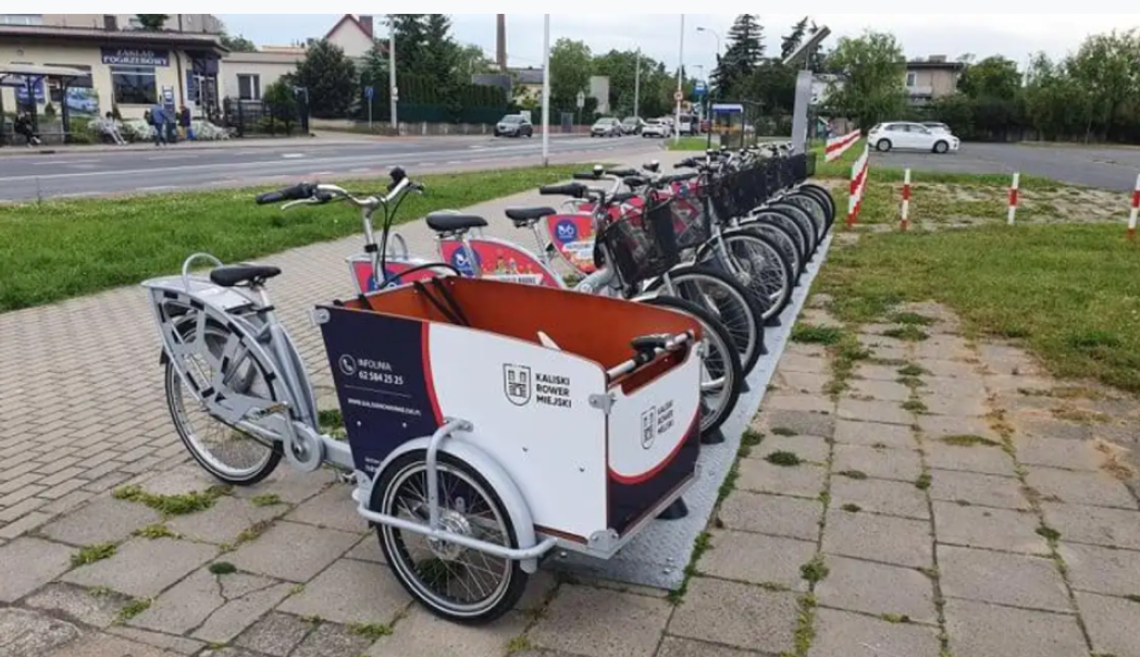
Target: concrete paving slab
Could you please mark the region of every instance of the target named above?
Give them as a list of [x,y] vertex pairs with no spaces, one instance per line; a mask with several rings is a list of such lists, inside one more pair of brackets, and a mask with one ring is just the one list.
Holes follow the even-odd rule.
[[359,533],[368,530],[367,522],[356,512],[356,504],[351,500],[352,487],[344,485],[334,485],[303,503],[286,516],[286,520],[323,527],[328,527],[342,531]]
[[278,607],[280,611],[301,616],[319,616],[324,619],[339,623],[370,623],[391,624],[400,610],[406,607],[411,600],[387,567],[378,564],[346,559],[341,559],[308,583],[301,592],[291,596]]
[[1065,503],[1121,508],[1137,510],[1137,502],[1124,484],[1105,473],[1074,472],[1052,468],[1040,467],[1030,467],[1026,479],[1027,483],[1047,498],[1054,497]]
[[822,550],[825,554],[851,557],[917,568],[927,568],[933,566],[931,529],[930,522],[862,513],[850,513],[831,508],[827,514]]
[[237,543],[242,532],[256,525],[267,522],[285,512],[288,508],[283,505],[255,506],[247,500],[228,496],[224,496],[216,501],[210,509],[196,513],[170,519],[167,523],[171,530],[185,538],[220,545]]
[[728,647],[722,645],[669,636],[665,636],[655,657],[755,657],[756,653]]
[[961,505],[956,502],[935,501],[933,505],[938,542],[950,545],[990,549],[1043,556],[1050,555],[1050,549],[1045,538],[1037,533],[1040,524],[1037,516],[1033,512]]
[[1140,512],[1128,510],[1047,502],[1043,502],[1042,506],[1048,526],[1058,531],[1066,542],[1088,543],[1102,546],[1140,550]]
[[[736,483],[737,488],[744,491],[779,494],[816,499],[824,489],[826,471],[824,467],[807,463],[796,466],[779,466],[760,459],[749,458],[741,460],[738,467],[739,476]],[[777,452],[761,445],[753,450],[765,455]]]
[[788,537],[811,541],[817,540],[819,533],[819,524],[822,514],[822,504],[816,500],[735,491],[722,504],[719,511],[719,517],[727,529],[734,529]]
[[887,423],[908,426],[914,423],[914,417],[912,413],[901,408],[900,402],[881,401],[863,401],[844,396],[840,398],[837,409],[837,416],[841,419]]
[[831,499],[830,508],[841,509],[850,503],[858,506],[858,512],[869,512],[887,515],[920,519],[930,519],[930,514],[926,495],[911,482],[902,482],[879,479],[854,479],[837,475],[831,481],[830,493]]
[[830,455],[831,448],[826,439],[820,437],[803,435],[791,436],[782,436],[769,434],[764,437],[760,445],[752,448],[747,458],[762,460],[770,453],[776,451],[786,451],[795,453],[803,460],[821,464],[826,463]]
[[807,591],[807,582],[802,578],[800,567],[812,560],[816,552],[816,542],[741,532],[713,530],[711,538],[711,548],[703,553],[696,566],[700,573],[726,579],[738,580],[750,583],[776,585],[793,590]]
[[939,545],[938,554],[941,587],[944,596],[1029,608],[1063,612],[1073,612],[1064,583],[1054,561],[1049,558]]
[[1003,508],[1027,510],[1031,508],[1029,502],[1022,493],[1020,481],[1012,476],[1009,477],[951,470],[936,470],[931,472],[930,497],[934,500],[954,502],[964,502],[974,505]]
[[769,411],[761,410],[760,420],[766,428],[765,433],[770,433],[772,429],[783,428],[800,435],[811,435],[827,438],[833,436],[836,418],[833,414],[827,414],[799,411],[775,410]]
[[207,645],[203,642],[192,639],[120,625],[113,625],[106,629],[107,633],[122,637],[132,641],[149,645],[181,655],[189,656],[196,655]]
[[61,583],[50,583],[25,599],[22,604],[28,607],[45,611],[97,628],[104,629],[111,625],[127,600],[124,596],[113,594],[96,594],[82,587]]
[[929,467],[938,470],[949,470],[1014,477],[1015,472],[1014,463],[1011,457],[999,447],[981,444],[971,445],[950,444],[938,439],[925,439],[922,444]]
[[118,592],[141,598],[152,598],[215,556],[218,550],[212,546],[168,538],[154,539],[137,538],[120,545],[115,554],[109,558],[76,568],[63,576],[62,580],[84,586],[103,586]]
[[365,536],[350,550],[344,555],[348,558],[380,564],[387,564],[380,546],[378,538],[375,534],[370,534]]
[[192,637],[212,643],[226,643],[232,640],[291,593],[292,584],[278,583],[273,585],[247,593],[238,597],[227,596],[227,603],[216,610],[193,633]]
[[963,600],[948,600],[945,607],[946,622],[951,654],[967,656],[1035,657],[1071,657],[1087,654],[1087,647],[1075,616],[1019,609]]
[[128,538],[133,531],[160,521],[161,517],[157,512],[141,504],[115,499],[107,495],[49,524],[41,529],[42,534],[55,540],[77,546],[82,546],[101,543],[118,543]]
[[1074,589],[1090,592],[1121,596],[1137,595],[1140,590],[1140,552],[1064,542],[1063,536],[1058,550],[1066,565],[1069,579]]
[[951,397],[930,393],[925,393],[920,389],[918,399],[926,408],[924,412],[928,414],[968,418],[979,418],[987,414],[989,410],[986,399],[982,396],[972,397]]
[[345,626],[327,622],[319,622],[289,657],[349,657],[363,654],[374,641],[364,637]]
[[[663,600],[583,586],[563,586],[542,617],[528,634],[532,644],[537,647],[563,650],[588,657],[651,657],[656,650],[660,637],[673,610],[669,603]],[[606,618],[608,622],[598,623],[597,618]]]
[[922,470],[920,456],[917,451],[910,449],[876,449],[870,446],[837,444],[834,449],[832,468],[833,473],[852,471],[862,472],[870,477],[912,482],[920,475]]
[[304,582],[310,580],[353,546],[360,538],[359,534],[348,533],[333,529],[322,529],[297,523],[279,521],[258,538],[241,546],[228,559],[241,570],[296,582]]
[[250,498],[262,495],[276,495],[284,502],[291,504],[298,504],[316,495],[335,482],[335,473],[325,469],[321,469],[310,473],[297,472],[282,466],[266,479],[252,486],[234,488],[233,496],[244,498]]
[[96,634],[85,636],[50,654],[50,657],[173,657],[178,653],[170,652],[157,647],[108,634]]
[[[823,389],[830,382],[830,376],[823,374],[789,371],[779,371],[774,378],[774,384],[780,392],[796,392],[819,395],[823,393]],[[822,349],[819,353],[823,354]]]
[[900,624],[845,611],[822,608],[816,610],[816,636],[807,654],[811,657],[940,657],[940,646],[937,628],[913,624]]
[[793,649],[793,633],[799,613],[799,604],[795,594],[788,592],[771,592],[751,585],[699,577],[691,580],[684,599],[669,622],[668,632],[673,635],[772,653],[779,653]]
[[54,618],[43,612],[26,610],[17,608],[0,608],[0,646],[5,657],[40,657],[60,647],[76,642],[81,635],[79,628],[73,624]]
[[819,394],[804,394],[797,392],[775,391],[765,396],[764,403],[765,410],[780,410],[823,413],[830,412],[834,409],[834,404],[829,398]]
[[908,426],[875,422],[867,422],[839,419],[836,424],[835,441],[839,443],[867,446],[884,445],[891,448],[912,449],[917,445],[912,429]]
[[854,379],[849,382],[849,388],[845,395],[861,398],[865,401],[873,400],[900,403],[909,399],[911,395],[911,388],[896,382],[871,379]]
[[1086,629],[1092,644],[1093,654],[1121,656],[1140,653],[1140,639],[1136,631],[1136,619],[1140,611],[1140,603],[1129,599],[1105,596],[1077,591],[1075,597]]
[[410,608],[407,615],[400,620],[393,634],[379,639],[365,654],[369,657],[434,657],[448,655],[462,655],[466,657],[504,657],[508,651],[508,643],[515,637],[522,635],[527,628],[528,618],[520,613],[511,612],[490,625],[477,627],[460,625],[442,620],[416,604]]
[[1042,437],[1032,438],[1016,437],[1013,442],[1019,462],[1029,465],[1035,465],[1074,470],[1099,471],[1104,456],[1096,450],[1092,441],[1077,441],[1060,438]]
[[0,577],[0,603],[12,603],[56,578],[71,567],[70,560],[74,550],[61,544],[30,537],[20,537],[0,547],[0,564],[3,564],[3,577]]
[[248,628],[233,641],[234,645],[275,657],[285,657],[313,630],[313,624],[292,615],[275,612],[270,612]]
[[829,555],[825,560],[830,572],[826,578],[816,584],[815,593],[819,605],[881,616],[885,614],[905,616],[916,622],[936,624],[938,620],[934,602],[934,586],[930,579],[918,570]]

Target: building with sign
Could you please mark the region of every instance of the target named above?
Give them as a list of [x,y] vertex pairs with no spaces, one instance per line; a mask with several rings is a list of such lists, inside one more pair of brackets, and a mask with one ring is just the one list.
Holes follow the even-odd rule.
[[25,108],[34,100],[36,114],[43,115],[47,102],[53,103],[53,111],[59,112],[65,102],[71,114],[101,114],[117,109],[124,118],[138,118],[156,102],[179,107],[184,104],[202,111],[204,107],[217,107],[220,60],[228,51],[219,43],[217,35],[200,32],[182,32],[117,29],[117,21],[108,21],[104,28],[0,24],[0,66],[56,66],[89,72],[89,80],[77,81],[49,75],[29,81],[33,92],[10,86],[0,87],[4,107],[10,111],[19,104]]

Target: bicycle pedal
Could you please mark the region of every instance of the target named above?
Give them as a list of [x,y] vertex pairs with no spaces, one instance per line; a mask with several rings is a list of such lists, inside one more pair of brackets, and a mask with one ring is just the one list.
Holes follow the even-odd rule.
[[355,484],[355,477],[354,473],[346,472],[336,472],[336,482],[344,484]]

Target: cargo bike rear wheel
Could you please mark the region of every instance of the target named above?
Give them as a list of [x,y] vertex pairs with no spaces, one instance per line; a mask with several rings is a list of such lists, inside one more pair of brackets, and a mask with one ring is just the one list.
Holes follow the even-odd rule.
[[[524,592],[528,578],[519,561],[497,556],[385,524],[376,527],[381,548],[391,569],[403,587],[435,615],[458,623],[479,624],[493,621],[514,607]],[[436,462],[440,526],[448,531],[509,548],[519,548],[518,539],[510,514],[496,491],[476,469],[461,459],[441,451]],[[428,522],[427,454],[425,450],[415,450],[397,457],[386,467],[373,487],[370,506],[372,511],[423,524]]]

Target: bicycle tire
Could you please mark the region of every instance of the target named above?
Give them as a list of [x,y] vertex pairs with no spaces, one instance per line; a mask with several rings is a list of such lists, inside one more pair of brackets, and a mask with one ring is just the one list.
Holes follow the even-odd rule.
[[820,202],[806,193],[796,190],[785,196],[783,200],[801,209],[808,217],[811,220],[817,244],[823,241],[827,228],[825,210]]
[[[751,248],[757,250],[761,253],[763,271],[754,273],[755,262],[748,265],[751,274],[750,283],[745,287],[756,297],[761,294],[758,300],[767,302],[762,315],[765,325],[770,325],[790,303],[794,288],[795,276],[790,263],[783,257],[778,248],[769,238],[747,227],[726,231],[722,236],[730,248],[730,255],[738,260],[739,266],[745,266],[739,255],[731,248],[733,244],[751,243]],[[774,275],[780,286],[779,295],[774,297],[765,289],[751,282],[760,280],[759,274],[765,272],[770,276]]]
[[770,207],[782,209],[787,213],[802,227],[808,238],[808,250],[805,256],[810,261],[814,256],[818,247],[818,238],[815,232],[815,226],[814,222],[803,209],[796,205],[782,199],[772,204]]
[[806,266],[799,242],[799,231],[795,226],[765,218],[738,224],[740,228],[753,228],[770,237],[778,243],[792,265],[796,278],[797,283]]
[[[743,370],[747,374],[752,370],[761,355],[765,353],[763,337],[763,310],[757,304],[747,288],[725,270],[704,263],[680,265],[656,280],[648,287],[652,291],[661,291],[668,281],[668,296],[677,296],[700,306],[716,316],[725,326],[739,354]],[[696,288],[694,284],[710,285],[718,291],[714,299],[706,289]]]
[[794,237],[797,243],[802,267],[806,267],[812,256],[810,237],[805,227],[792,216],[785,208],[765,206],[748,215],[738,223],[742,227],[757,221],[769,221],[785,227]]
[[[721,386],[722,399],[706,412],[701,412],[700,427],[702,435],[712,434],[725,422],[737,405],[744,379],[744,371],[737,352],[732,346],[731,336],[727,328],[713,315],[698,305],[677,297],[657,295],[643,299],[643,303],[671,309],[692,316],[699,322],[706,333],[705,342],[714,353],[704,355],[706,364],[719,362],[723,367],[724,381]],[[702,409],[707,408],[706,400],[712,396],[706,394],[702,385]]]
[[815,183],[805,182],[800,187],[800,189],[816,196],[820,201],[825,204],[828,228],[829,231],[833,224],[836,216],[836,206],[834,198],[829,190],[822,186]]

